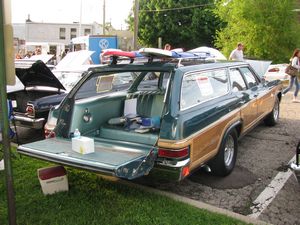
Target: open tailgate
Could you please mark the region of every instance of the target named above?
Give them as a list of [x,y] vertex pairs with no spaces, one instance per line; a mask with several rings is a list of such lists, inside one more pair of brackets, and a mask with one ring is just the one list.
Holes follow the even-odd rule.
[[18,147],[18,152],[22,154],[49,161],[61,164],[75,167],[98,172],[126,179],[134,179],[142,176],[148,174],[151,169],[153,168],[155,160],[157,156],[157,149],[152,146],[146,145],[127,143],[129,142],[110,142],[104,140],[100,142],[95,141],[95,152],[83,155],[72,150],[72,145],[71,140],[65,139],[53,138],[22,145]]

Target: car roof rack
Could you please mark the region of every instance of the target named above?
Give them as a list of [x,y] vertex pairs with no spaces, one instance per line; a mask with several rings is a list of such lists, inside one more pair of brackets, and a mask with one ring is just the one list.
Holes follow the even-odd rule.
[[219,62],[220,61],[215,58],[209,57],[201,57],[197,56],[193,57],[175,58],[171,57],[157,57],[150,55],[152,56],[139,57],[133,58],[118,56],[110,56],[110,60],[108,64],[111,65],[124,64],[120,62],[124,62],[129,61],[128,65],[129,64],[144,63],[153,63],[157,62],[166,63],[171,63],[176,64],[176,67],[188,66],[193,65],[197,65],[202,64]]
[[192,65],[196,65],[210,63],[214,63],[219,61],[219,60],[209,57],[211,58],[195,57],[190,57],[186,58],[174,58],[168,62],[172,63],[176,63],[177,65],[177,67],[188,66]]

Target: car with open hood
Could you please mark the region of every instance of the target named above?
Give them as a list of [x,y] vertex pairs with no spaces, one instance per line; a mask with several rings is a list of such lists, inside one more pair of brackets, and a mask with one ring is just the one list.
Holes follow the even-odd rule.
[[[97,172],[130,180],[149,174],[172,180],[181,180],[201,166],[208,165],[213,173],[220,176],[227,176],[234,168],[238,151],[238,139],[244,135],[262,121],[269,125],[275,125],[278,121],[282,87],[279,81],[265,82],[259,77],[247,62],[219,62],[202,64],[180,61],[180,64],[159,62],[122,65],[107,65],[102,67],[90,69],[87,75],[80,80],[53,112],[56,116],[55,137],[36,142],[26,144],[18,146],[18,152],[25,155],[61,164]],[[138,76],[127,90],[120,90],[113,82],[113,76],[133,74]],[[83,154],[83,148],[76,152],[74,142],[89,140],[94,144],[91,153]]]
[[16,125],[30,127],[38,129],[42,128],[49,111],[49,108],[43,107],[45,106],[40,104],[38,108],[34,106],[34,102],[44,97],[49,96],[60,96],[65,94],[65,88],[45,64],[41,61],[34,61],[36,62],[27,63],[26,67],[23,65],[15,69],[16,73],[17,81],[16,85],[12,87],[8,87],[7,95],[9,100],[11,100],[13,104],[14,114],[14,118]]
[[42,129],[47,119],[50,108],[59,104],[71,89],[90,67],[95,66],[85,64],[85,63],[93,52],[89,51],[80,51],[68,54],[55,68],[51,68],[46,64],[53,55],[39,55],[39,58],[33,56],[29,59],[15,60],[16,84],[13,86],[7,86],[8,99],[12,101],[14,113],[14,120],[17,126],[20,126],[37,129]]

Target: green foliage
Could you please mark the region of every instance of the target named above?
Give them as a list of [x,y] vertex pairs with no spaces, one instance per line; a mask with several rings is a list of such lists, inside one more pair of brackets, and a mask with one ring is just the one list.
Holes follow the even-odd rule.
[[[157,47],[158,43],[158,38],[162,37],[163,44],[170,43],[173,48],[180,47],[188,49],[205,45],[208,46],[212,46],[215,36],[215,32],[221,26],[220,21],[213,13],[214,5],[214,0],[140,0],[139,25],[139,42],[142,46],[153,47]],[[146,10],[156,10],[180,8],[188,6],[193,6],[196,5],[203,5],[194,8],[165,11],[159,11],[151,12]],[[131,29],[133,29],[133,14],[131,13],[127,21]]]
[[236,46],[238,42],[243,42],[245,45],[245,52],[246,56],[261,59],[269,59],[274,61],[272,62],[287,62],[293,51],[299,43],[299,20],[296,13],[292,10],[298,7],[296,5],[296,0],[219,0],[215,11],[216,15],[227,25],[217,32],[217,38],[215,43],[216,47],[221,48],[223,53],[228,56],[230,53]]
[[[190,225],[195,224],[199,225],[204,224],[244,224],[244,223],[228,217],[198,209],[193,207],[170,199],[166,197],[146,192],[136,188],[105,180],[99,177],[94,173],[68,168],[69,192],[63,192],[48,196],[42,194],[36,171],[38,168],[50,166],[50,164],[45,162],[27,157],[18,157],[13,159],[13,169],[16,198],[17,216],[17,224],[28,225],[41,225],[50,224],[55,225],[104,224],[161,224],[178,224],[182,225],[186,224]],[[0,171],[0,210],[0,224],[7,224],[7,212],[5,194],[4,175],[4,171]]]

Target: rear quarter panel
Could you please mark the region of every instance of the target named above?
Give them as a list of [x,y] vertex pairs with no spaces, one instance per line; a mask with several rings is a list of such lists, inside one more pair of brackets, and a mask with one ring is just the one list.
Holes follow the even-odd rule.
[[183,111],[178,111],[177,116],[169,127],[172,127],[173,140],[163,139],[161,138],[158,143],[158,146],[165,148],[176,149],[182,148],[190,145],[190,157],[191,161],[190,165],[190,169],[194,169],[210,159],[217,154],[223,136],[226,130],[233,124],[240,120],[239,99],[233,94],[227,94],[227,95],[217,98]]

